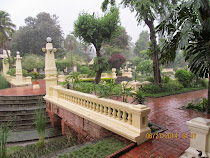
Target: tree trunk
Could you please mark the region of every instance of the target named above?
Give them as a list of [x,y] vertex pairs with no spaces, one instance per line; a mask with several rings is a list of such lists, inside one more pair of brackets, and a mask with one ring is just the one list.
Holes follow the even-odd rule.
[[[210,114],[210,76],[209,76],[208,89],[208,97],[207,110],[207,115]],[[209,119],[208,115],[207,118]]]
[[[96,72],[95,83],[98,84],[99,83],[101,79],[101,75],[103,70],[101,69],[100,69]],[[101,47],[101,46],[97,47],[95,47],[96,49],[96,53],[97,57],[101,57],[100,51]],[[100,62],[98,59],[98,64],[100,64]]]
[[7,49],[7,44],[5,44],[5,48],[8,58],[10,69],[12,69],[12,65],[11,61],[10,56]]
[[162,84],[160,72],[158,57],[158,51],[156,39],[155,32],[154,24],[154,20],[151,20],[145,19],[145,23],[146,23],[150,30],[150,36],[151,46],[152,44],[151,48],[152,48],[151,50],[153,54],[153,69],[154,79],[154,83],[160,87],[162,87]]

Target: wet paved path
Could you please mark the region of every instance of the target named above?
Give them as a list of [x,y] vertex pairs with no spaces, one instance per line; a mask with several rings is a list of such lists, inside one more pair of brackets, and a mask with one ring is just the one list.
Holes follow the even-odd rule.
[[190,132],[186,125],[186,121],[196,117],[207,117],[206,115],[196,112],[189,110],[183,110],[177,109],[194,99],[203,97],[207,97],[207,89],[202,90],[191,92],[163,97],[157,98],[149,98],[146,104],[152,109],[149,115],[149,122],[157,124],[169,129],[163,133],[177,134],[177,138],[169,139],[162,138],[158,139],[153,139],[149,140],[142,144],[136,147],[127,153],[120,157],[123,158],[151,158],[150,155],[152,155],[156,158],[160,156],[163,158],[176,158],[180,157],[189,146],[190,140],[189,138],[182,138],[182,134],[189,134]]
[[41,89],[33,89],[32,84],[31,86],[17,87],[10,88],[6,89],[0,90],[0,96],[20,96],[35,95],[42,95],[46,94],[45,85],[45,80],[36,80],[39,82],[40,88]]

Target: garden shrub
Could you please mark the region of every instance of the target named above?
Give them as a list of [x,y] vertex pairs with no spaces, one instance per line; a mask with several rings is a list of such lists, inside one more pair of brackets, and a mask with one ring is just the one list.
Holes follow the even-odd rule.
[[5,77],[0,74],[0,89],[3,89],[11,87],[10,86],[9,82],[4,78]]
[[96,74],[96,72],[95,71],[90,69],[89,67],[84,66],[80,68],[80,73],[83,74],[87,74],[89,78],[90,77],[94,77]]
[[147,84],[149,85],[145,85],[145,86],[141,88],[143,92],[147,94],[151,94],[160,93],[162,91],[160,87],[159,87],[155,84]]
[[[11,76],[16,76],[16,68],[14,68],[10,69],[7,73],[8,74]],[[22,69],[22,72],[24,77],[28,76],[28,71],[24,69]]]
[[168,76],[164,76],[162,80],[163,80],[163,83],[168,83],[170,81],[170,77]]
[[[96,80],[93,78],[89,78],[91,79],[80,79],[81,82],[94,82]],[[101,81],[104,81],[109,82],[113,79],[111,78],[102,78]]]
[[180,83],[185,87],[188,87],[190,84],[191,75],[190,74],[188,71],[180,69],[181,70],[177,70],[175,74],[175,78],[177,78]]
[[162,89],[163,92],[174,92],[180,90],[184,88],[182,84],[181,84],[177,81],[169,81],[168,83],[164,83]]
[[199,79],[195,82],[202,87],[207,88],[208,88],[208,82],[204,77],[203,79]]
[[146,81],[148,81],[152,83],[154,83],[154,77],[150,76],[148,77],[146,77]]
[[61,71],[63,71],[65,68],[70,66],[70,62],[68,61],[56,61],[56,68]]
[[186,105],[182,106],[183,109],[191,109],[195,111],[200,111],[205,112],[207,108],[208,102],[209,101],[205,98],[202,98],[202,99],[198,101],[196,100],[191,102]]

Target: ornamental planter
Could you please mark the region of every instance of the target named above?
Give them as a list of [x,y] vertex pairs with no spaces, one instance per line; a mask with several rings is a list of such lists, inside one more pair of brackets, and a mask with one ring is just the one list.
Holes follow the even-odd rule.
[[40,89],[39,83],[37,81],[33,81],[33,89]]

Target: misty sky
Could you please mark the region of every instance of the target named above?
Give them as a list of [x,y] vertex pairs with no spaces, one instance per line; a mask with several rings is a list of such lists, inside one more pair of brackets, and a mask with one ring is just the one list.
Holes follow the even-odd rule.
[[[12,21],[17,27],[17,29],[21,26],[25,25],[24,19],[28,17],[29,16],[35,17],[38,13],[42,12],[46,12],[52,14],[56,14],[59,18],[60,24],[65,35],[66,35],[73,31],[73,25],[74,21],[78,18],[78,14],[82,11],[84,11],[92,14],[94,12],[98,13],[99,15],[103,14],[100,8],[103,1],[104,0],[0,0],[0,9],[9,13]],[[127,33],[132,37],[132,42],[135,42],[134,43],[138,40],[139,34],[142,30],[148,30],[147,26],[145,26],[143,22],[142,25],[137,25],[137,22],[135,17],[135,13],[131,13],[129,9],[127,8],[123,8],[121,7],[120,11],[121,25],[126,28]],[[117,0],[118,4],[121,0]]]

